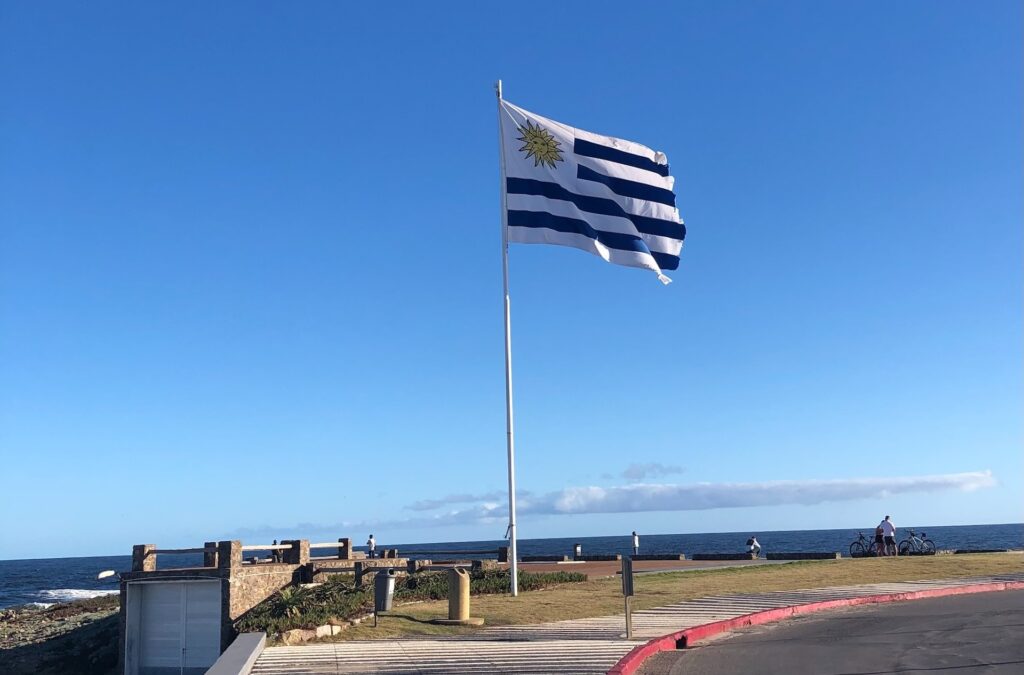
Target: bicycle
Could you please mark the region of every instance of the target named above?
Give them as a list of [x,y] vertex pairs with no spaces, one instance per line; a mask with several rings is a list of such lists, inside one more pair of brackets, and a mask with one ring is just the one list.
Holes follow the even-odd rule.
[[935,545],[931,540],[926,538],[926,533],[922,532],[919,538],[913,530],[909,530],[909,538],[900,542],[898,548],[898,554],[903,555],[920,554],[929,555],[935,553]]
[[849,550],[851,557],[865,557],[876,556],[875,543],[870,539],[864,536],[862,532],[858,532],[858,539],[850,544]]

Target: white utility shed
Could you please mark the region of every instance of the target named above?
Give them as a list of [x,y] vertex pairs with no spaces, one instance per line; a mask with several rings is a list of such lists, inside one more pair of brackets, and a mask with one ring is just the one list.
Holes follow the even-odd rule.
[[125,675],[202,675],[220,656],[221,637],[222,581],[217,579],[131,581],[127,583],[125,649]]

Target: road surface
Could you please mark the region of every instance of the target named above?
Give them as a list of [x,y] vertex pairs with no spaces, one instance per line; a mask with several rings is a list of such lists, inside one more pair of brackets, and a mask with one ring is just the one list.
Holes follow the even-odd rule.
[[843,675],[880,675],[884,673],[946,673],[958,675],[977,673],[1024,673],[1024,591],[1002,591],[855,607],[821,612],[737,631],[686,650],[659,653],[644,663],[640,675],[725,675],[733,673]]

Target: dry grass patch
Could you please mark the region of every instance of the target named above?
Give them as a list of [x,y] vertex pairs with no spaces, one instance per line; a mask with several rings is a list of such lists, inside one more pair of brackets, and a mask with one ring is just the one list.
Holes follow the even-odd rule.
[[[695,598],[742,593],[759,593],[872,583],[923,580],[1024,572],[1024,554],[1011,553],[956,556],[851,559],[794,562],[785,564],[685,571],[637,575],[634,609],[647,609]],[[488,625],[515,625],[618,614],[624,610],[620,579],[605,578],[551,589],[521,593],[517,599],[507,596],[475,596],[472,600],[472,615],[486,618]],[[468,632],[475,629],[442,627],[423,622],[447,616],[447,604],[443,600],[396,607],[394,616],[383,617],[377,629],[363,625],[347,630],[335,640],[377,639],[407,635],[451,635]]]

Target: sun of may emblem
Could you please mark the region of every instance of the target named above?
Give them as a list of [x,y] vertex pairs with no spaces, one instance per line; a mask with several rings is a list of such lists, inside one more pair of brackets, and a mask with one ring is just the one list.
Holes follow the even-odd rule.
[[519,151],[526,151],[526,158],[534,157],[535,166],[546,165],[554,168],[556,162],[563,161],[559,147],[561,143],[554,138],[551,133],[539,125],[533,125],[531,121],[527,119],[526,126],[517,126],[522,135],[518,138],[525,143]]

